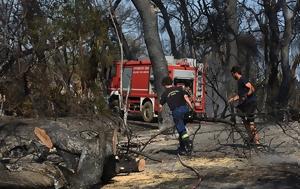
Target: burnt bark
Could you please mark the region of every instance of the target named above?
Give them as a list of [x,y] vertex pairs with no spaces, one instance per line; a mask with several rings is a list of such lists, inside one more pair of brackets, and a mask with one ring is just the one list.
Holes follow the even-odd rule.
[[[295,17],[296,13],[299,12],[299,0],[294,6],[288,5],[288,1],[280,1],[276,2],[268,0],[263,2],[264,10],[267,17],[268,25],[268,34],[266,31],[267,36],[266,41],[267,39],[269,45],[265,49],[268,62],[265,63],[268,65],[268,89],[267,105],[272,108],[285,108],[288,103],[288,98],[291,87],[291,83],[292,77],[293,72],[290,67],[289,55],[290,49],[290,44],[292,40],[294,34],[293,33],[294,28],[293,24]],[[284,30],[280,32],[280,22],[281,22],[278,18],[278,12],[282,11],[283,15],[284,25]],[[282,76],[279,80],[279,72],[278,65],[281,65]]]
[[123,31],[122,33],[122,29],[118,21],[115,17],[113,17],[116,28],[117,29],[120,36],[120,40],[121,40],[124,52],[124,57],[125,55],[126,59],[131,60],[136,59],[136,58],[133,54],[130,49],[127,41],[125,37]]
[[0,171],[1,176],[0,187],[0,188],[19,189],[48,189],[53,188],[54,182],[51,178],[45,175],[41,175],[41,174],[30,171],[14,172],[7,170],[3,170],[5,171]]
[[[98,186],[102,182],[101,178],[110,179],[117,173],[106,170],[112,170],[112,164],[107,163],[115,154],[116,145],[115,140],[115,130],[119,128],[120,122],[107,116],[101,116],[92,120],[84,118],[66,118],[55,121],[49,120],[32,120],[28,119],[16,120],[2,120],[0,124],[0,159],[6,168],[10,168],[9,171],[14,171],[14,173],[6,174],[6,177],[0,178],[0,186],[6,187],[37,188],[51,188],[58,178],[62,178],[60,184],[66,188],[68,184],[72,188],[90,188],[94,186]],[[51,151],[40,143],[34,132],[35,127],[44,129],[50,138],[56,150]],[[31,174],[23,171],[30,171],[36,173],[38,180],[30,179],[25,175]],[[21,183],[11,183],[18,176],[23,179]],[[9,172],[5,169],[0,171]]]
[[[228,99],[230,95],[234,94],[236,87],[236,81],[232,78],[230,70],[231,70],[232,66],[237,65],[238,65],[238,59],[237,38],[238,34],[237,15],[237,1],[235,0],[227,0],[226,3],[225,10],[224,8],[225,13],[226,31],[227,32],[226,36],[225,61],[222,65],[222,69],[223,73],[220,74],[221,80],[221,81],[225,81],[224,82],[220,88],[221,91],[223,91],[222,96],[223,96],[227,99]],[[222,119],[223,118],[228,110],[228,107],[230,112],[234,112],[233,108],[228,106],[226,101],[224,103],[223,110],[221,114]]]
[[170,39],[171,51],[173,56],[178,59],[179,57],[180,59],[180,55],[177,49],[175,37],[174,33],[170,24],[170,18],[168,12],[166,8],[162,2],[161,0],[152,0],[155,4],[160,10],[162,14],[163,20],[164,18],[164,23]]
[[226,52],[226,65],[224,65],[224,69],[226,72],[226,79],[225,77],[227,92],[230,94],[232,94],[234,90],[234,83],[235,83],[231,76],[230,71],[231,67],[238,64],[238,59],[237,38],[238,34],[237,15],[237,1],[235,0],[228,0],[227,2],[227,6],[225,10],[226,20],[227,33]]
[[168,76],[168,73],[167,62],[164,55],[163,50],[159,36],[157,19],[155,11],[149,0],[132,0],[133,3],[136,8],[137,9],[142,20],[144,36],[145,41],[148,51],[150,59],[152,63],[152,65],[154,76],[154,80],[155,87],[157,91],[158,96],[160,97],[163,91],[164,90],[162,85],[161,84],[162,79],[167,76]]
[[268,91],[267,102],[266,102],[268,106],[272,106],[272,101],[273,101],[277,100],[275,98],[278,91],[278,69],[277,69],[279,62],[280,43],[279,34],[278,22],[277,11],[277,7],[275,3],[273,1],[267,0],[268,1],[263,1],[264,5],[265,13],[267,17],[268,21],[268,25],[267,29],[268,33],[266,40],[267,40],[269,45],[268,46],[267,45],[265,51],[268,53],[265,53],[268,57],[269,62],[266,62],[267,66],[268,81]]
[[136,59],[136,58],[131,51],[129,47],[128,43],[122,30],[122,28],[117,19],[115,15],[115,11],[121,2],[121,0],[117,0],[114,4],[112,8],[112,15],[114,15],[110,18],[114,20],[111,20],[112,23],[111,24],[112,26],[111,27],[116,29],[117,30],[116,32],[120,35],[120,39],[123,47],[124,52],[124,56],[129,60]]
[[188,43],[189,47],[189,51],[188,56],[194,58],[196,57],[195,53],[194,44],[194,38],[193,31],[192,27],[190,23],[189,13],[187,5],[187,1],[185,0],[180,0],[180,9],[183,19],[184,30],[186,34],[186,36]]
[[[289,95],[291,87],[292,82],[291,82],[293,75],[292,77],[292,72],[293,72],[290,67],[289,54],[290,44],[292,40],[293,32],[293,22],[295,18],[295,12],[290,12],[289,8],[286,1],[283,1],[283,7],[282,5],[284,19],[285,21],[285,26],[284,31],[283,38],[281,41],[281,49],[280,53],[281,57],[282,80],[280,85],[279,90],[277,97],[277,100],[281,107],[286,107],[288,104]],[[298,3],[299,5],[299,0]]]

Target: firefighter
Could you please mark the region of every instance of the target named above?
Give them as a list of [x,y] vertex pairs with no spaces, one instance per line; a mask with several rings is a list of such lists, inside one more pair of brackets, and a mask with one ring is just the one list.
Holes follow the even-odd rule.
[[228,103],[238,102],[236,108],[243,114],[241,117],[244,125],[248,134],[250,143],[259,144],[260,144],[259,140],[259,136],[254,122],[255,118],[254,119],[254,114],[256,107],[256,100],[255,89],[251,83],[246,79],[242,76],[241,69],[239,66],[233,66],[231,70],[231,73],[234,79],[237,80],[238,92],[238,93],[229,99]]
[[184,154],[190,154],[192,151],[192,143],[187,132],[186,127],[184,120],[185,114],[189,112],[189,108],[193,111],[193,107],[191,102],[189,99],[188,94],[184,91],[182,87],[179,87],[173,86],[173,82],[171,78],[170,77],[166,77],[162,79],[162,84],[165,88],[165,90],[161,97],[160,102],[160,108],[166,103],[167,103],[172,113],[172,115],[175,125],[177,131],[179,135],[179,144],[178,153],[183,155]]

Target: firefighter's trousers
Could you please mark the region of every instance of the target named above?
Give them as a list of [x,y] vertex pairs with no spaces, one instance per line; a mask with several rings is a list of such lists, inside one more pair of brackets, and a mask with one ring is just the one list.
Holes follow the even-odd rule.
[[187,133],[184,121],[184,117],[185,115],[189,110],[187,106],[185,105],[183,106],[182,106],[175,108],[172,112],[172,116],[175,123],[175,126],[179,135],[180,136],[181,136]]

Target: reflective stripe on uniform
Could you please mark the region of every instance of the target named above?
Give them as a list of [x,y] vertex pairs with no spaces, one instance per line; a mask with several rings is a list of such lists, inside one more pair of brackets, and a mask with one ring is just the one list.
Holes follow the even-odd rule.
[[186,134],[183,134],[181,138],[184,139],[189,137],[189,135],[185,133]]

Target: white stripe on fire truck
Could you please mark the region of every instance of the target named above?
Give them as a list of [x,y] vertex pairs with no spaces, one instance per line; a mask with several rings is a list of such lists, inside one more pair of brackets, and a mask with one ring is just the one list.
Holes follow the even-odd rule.
[[[144,91],[148,91],[148,89],[141,89],[131,88],[130,90]],[[120,89],[114,88],[110,88],[113,90],[118,90]],[[122,88],[125,89],[127,90],[127,88]]]

